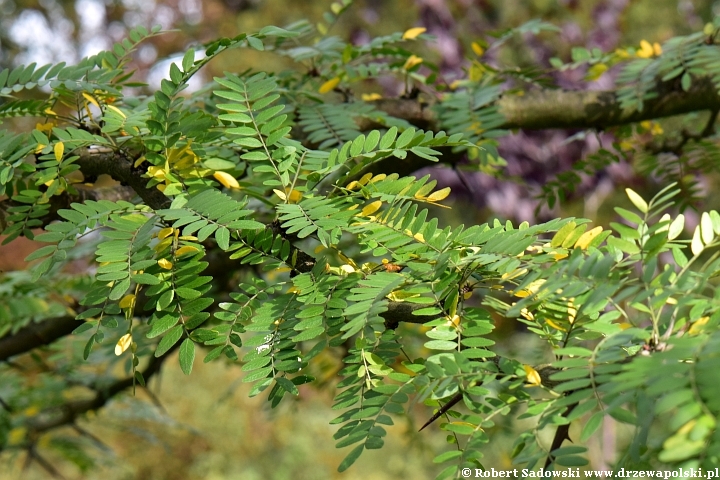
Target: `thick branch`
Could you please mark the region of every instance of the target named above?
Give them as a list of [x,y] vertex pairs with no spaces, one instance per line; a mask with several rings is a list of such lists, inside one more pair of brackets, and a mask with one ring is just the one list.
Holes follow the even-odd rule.
[[81,172],[87,177],[98,176],[102,174],[107,174],[116,180],[131,187],[143,200],[145,204],[155,209],[168,208],[171,200],[156,188],[147,188],[148,179],[143,170],[134,168],[131,159],[127,158],[121,153],[110,149],[100,148],[80,149],[77,153],[80,157],[75,163],[80,166]]
[[24,353],[41,346],[49,344],[58,339],[70,334],[80,323],[71,316],[53,318],[40,322],[31,324],[19,330],[15,334],[0,338],[0,361],[4,361],[13,356]]
[[[133,385],[133,376],[117,381],[104,388],[97,386],[95,395],[92,399],[71,401],[57,407],[52,407],[38,415],[30,421],[29,426],[33,434],[39,434],[58,427],[74,423],[78,416],[88,412],[100,409],[113,397]],[[159,358],[152,356],[142,375],[146,382],[159,371],[162,364],[171,351]]]
[[[523,96],[511,95],[502,96],[496,103],[499,112],[506,120],[498,129],[554,129],[571,128],[576,129],[603,128],[699,111],[720,109],[720,97],[712,83],[703,79],[697,79],[689,91],[675,90],[661,91],[656,98],[644,101],[643,111],[634,111],[623,110],[616,91],[571,91],[547,89],[529,92]],[[405,119],[419,127],[434,130],[440,129],[432,109],[425,107],[414,99],[383,99],[374,103],[377,108],[393,116]]]

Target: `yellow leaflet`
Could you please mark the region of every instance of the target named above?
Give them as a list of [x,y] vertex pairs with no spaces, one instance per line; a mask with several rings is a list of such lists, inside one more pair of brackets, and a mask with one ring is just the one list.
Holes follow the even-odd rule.
[[42,112],[48,115],[57,116],[57,113],[52,110],[53,109],[47,108]]
[[405,31],[402,37],[403,40],[411,40],[416,38],[421,34],[427,31],[428,30],[424,27],[415,27],[409,29]]
[[136,299],[136,298],[134,294],[128,294],[123,297],[118,304],[120,308],[126,309],[130,309],[134,307]]
[[94,105],[99,108],[100,108],[100,106],[96,99],[92,96],[84,92],[82,92],[82,96],[90,103]]
[[129,332],[120,338],[117,343],[115,347],[115,356],[119,356],[125,351],[129,348],[132,343],[132,336]]
[[134,163],[134,167],[136,168],[146,160],[145,156],[140,156]]
[[158,265],[162,268],[168,270],[172,269],[173,265],[169,260],[165,259],[161,259],[159,260],[158,261]]
[[62,159],[64,152],[64,144],[63,142],[59,142],[55,144],[54,149],[54,154],[57,161],[60,162]]
[[236,179],[231,175],[225,172],[220,171],[216,171],[213,175],[214,178],[224,186],[227,188],[240,188],[240,186]]
[[171,227],[161,229],[158,233],[157,236],[160,240],[164,239],[173,233],[174,229]]
[[277,189],[273,189],[273,192],[279,197],[283,200],[286,200],[287,198],[286,193],[282,191]]
[[602,226],[598,226],[584,233],[580,237],[576,242],[574,246],[576,248],[580,248],[583,250],[587,249],[589,245],[603,230]]
[[373,202],[372,202],[365,206],[360,213],[361,216],[367,216],[371,215],[377,211],[378,210],[379,210],[382,205],[382,201],[378,200]]
[[691,243],[691,251],[694,256],[699,255],[703,250],[705,248],[702,242],[701,235],[701,229],[699,224],[695,229]]
[[523,368],[526,374],[527,379],[527,383],[531,386],[541,386],[542,382],[541,378],[539,374],[532,366],[528,365],[523,365]]
[[573,324],[576,318],[577,312],[573,299],[568,300],[568,319],[571,324]]
[[340,252],[338,252],[338,256],[341,257],[339,258],[355,268],[357,268],[357,264],[351,259]]
[[358,183],[361,185],[366,185],[370,180],[373,176],[372,173],[368,173],[364,175],[358,180]]
[[335,77],[323,83],[318,90],[319,93],[323,94],[327,93],[331,91],[336,87],[337,87],[340,82],[340,78],[339,77]]
[[357,270],[350,265],[346,264],[339,267],[340,269],[341,270],[347,273],[353,273]]
[[707,324],[709,320],[709,316],[704,316],[693,322],[690,328],[688,333],[691,335],[696,335],[702,332],[703,331],[703,327]]
[[655,54],[655,50],[651,44],[645,40],[640,41],[640,50],[636,54],[637,57],[644,58],[650,58]]
[[125,114],[118,108],[112,105],[106,105],[106,109],[109,109],[116,113],[124,118],[127,118]]
[[289,201],[295,203],[299,202],[302,198],[303,194],[297,190],[293,189],[289,194],[288,197]]
[[540,279],[532,282],[525,288],[519,291],[514,292],[514,296],[518,297],[523,298],[536,293],[546,280]]
[[605,64],[601,63],[598,63],[589,68],[587,74],[587,80],[594,80],[598,79],[601,75],[607,71],[609,67]]
[[199,252],[199,249],[193,246],[184,246],[180,248],[175,252],[176,257],[177,256],[181,256],[183,255],[192,253],[193,254]]
[[461,321],[461,317],[457,315],[455,315],[451,317],[448,316],[444,317],[448,320],[448,325],[451,325],[457,328],[460,326]]
[[404,65],[403,64],[403,69],[408,70],[409,70],[415,66],[420,64],[423,62],[423,58],[419,57],[415,55],[411,55],[406,61]]
[[379,174],[372,177],[372,179],[367,183],[371,184],[387,178],[387,175],[385,174]]
[[36,124],[36,130],[50,134],[55,124],[54,122],[48,122],[43,124],[39,123]]
[[367,94],[362,94],[360,98],[364,101],[372,101],[379,100],[383,98],[381,94],[377,93],[371,93]]
[[476,42],[471,42],[471,47],[474,53],[478,56],[482,56],[484,52],[483,48],[480,44]]
[[546,324],[557,330],[565,332],[567,329],[557,324],[551,320],[547,319],[545,319]]
[[148,168],[148,172],[152,177],[156,177],[159,179],[164,179],[165,177],[166,171],[163,167],[157,166],[151,166],[149,167]]
[[434,192],[427,197],[427,200],[431,202],[436,202],[444,200],[449,195],[451,191],[450,187],[446,187],[442,189],[435,192]]

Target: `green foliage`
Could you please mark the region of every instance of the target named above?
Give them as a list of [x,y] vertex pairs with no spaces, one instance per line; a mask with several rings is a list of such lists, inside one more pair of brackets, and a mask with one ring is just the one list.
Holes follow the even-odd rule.
[[[720,214],[703,212],[690,240],[682,238],[686,217],[675,210],[681,189],[672,184],[647,201],[628,188],[631,209],[615,208],[621,223],[592,228],[585,219],[565,218],[534,225],[495,222],[453,227],[424,207],[442,207],[450,192],[430,178],[375,171],[394,162],[442,160],[443,153],[465,152],[479,169],[496,173],[504,164],[493,142],[505,133],[497,102],[509,77],[537,85],[543,80],[530,69],[513,73],[476,61],[469,79],[449,88],[438,81],[434,65],[423,70],[406,43],[427,38],[417,30],[380,37],[358,46],[327,35],[328,28],[350,3],[342,3],[316,27],[302,22],[286,29],[272,27],[207,44],[200,60],[190,48],[149,99],[128,97],[128,56],[150,32],[138,27],[127,40],[74,66],[25,66],[0,72],[0,94],[15,97],[0,107],[0,116],[42,116],[46,122],[21,133],[0,130],[0,180],[6,243],[21,235],[49,244],[32,252],[33,274],[0,276],[0,336],[8,336],[50,318],[72,314],[78,320],[69,369],[77,376],[83,363],[124,360],[130,384],[143,386],[160,360],[177,350],[181,371],[190,375],[197,357],[239,365],[254,396],[265,392],[272,407],[316,381],[317,359],[335,352],[343,358],[334,406],[337,448],[352,447],[338,469],[347,470],[365,449],[382,449],[388,426],[409,416],[413,401],[442,409],[439,428],[449,434],[450,450],[435,457],[435,463],[449,463],[438,478],[453,478],[461,468],[484,468],[483,453],[503,418],[531,419],[508,455],[522,468],[585,466],[585,442],[596,434],[607,415],[637,432],[618,466],[665,465],[708,468],[718,462],[716,368],[720,306],[715,278],[719,270]],[[641,110],[644,102],[658,94],[656,80],[679,80],[686,91],[700,74],[717,82],[713,55],[699,34],[666,42],[661,55],[629,61],[619,77],[622,108]],[[442,99],[433,108],[440,127],[423,130],[373,104],[352,100],[354,84],[392,74],[407,85],[433,89]],[[187,94],[188,81],[215,56],[232,47],[271,50],[290,57],[299,68],[285,72],[227,72],[206,88]],[[550,364],[534,367],[503,355],[490,337],[494,315],[517,320],[546,345]],[[31,449],[45,417],[29,419],[9,407],[0,418],[1,445]],[[614,160],[614,152],[603,150],[546,186],[543,195],[555,199]],[[126,199],[82,198],[77,174],[91,178],[105,172],[133,191]],[[574,51],[572,66],[620,61],[601,52]],[[534,22],[501,34],[489,48],[498,48],[514,34],[551,30],[546,24]],[[9,405],[16,405],[34,386],[19,381],[0,392]],[[699,142],[685,155],[715,166],[715,145]],[[660,170],[652,160],[643,169],[668,177],[681,174],[688,161]],[[70,274],[77,259],[89,261],[93,278]],[[60,391],[75,385],[69,374],[43,409],[60,405]],[[18,93],[46,85],[51,91],[39,100],[24,99]],[[572,423],[584,424],[575,445],[562,445]],[[651,433],[664,440],[655,446],[645,444]],[[55,449],[75,452],[74,446],[59,442]],[[58,296],[80,300],[70,308]],[[551,448],[544,439],[545,431],[555,436]],[[73,454],[81,467],[87,458]]]

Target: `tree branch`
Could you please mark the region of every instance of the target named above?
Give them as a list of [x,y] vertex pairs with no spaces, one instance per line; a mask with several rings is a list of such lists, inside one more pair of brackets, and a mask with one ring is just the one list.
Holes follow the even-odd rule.
[[[655,98],[646,100],[642,111],[622,109],[617,91],[573,91],[544,89],[529,92],[522,96],[514,95],[504,95],[496,103],[499,113],[506,119],[497,129],[585,129],[594,128],[599,129],[699,111],[720,109],[720,96],[712,83],[707,79],[700,78],[695,80],[689,91],[670,89],[661,93]],[[419,127],[434,130],[442,129],[432,109],[420,103],[415,99],[399,99],[383,99],[373,102],[376,108],[398,118],[402,118]]]
[[147,188],[146,186],[149,180],[142,169],[133,168],[132,160],[120,152],[106,148],[85,148],[76,151],[80,158],[75,163],[79,166],[83,175],[92,177],[107,174],[116,180],[131,187],[143,200],[146,204],[154,209],[168,208],[171,202],[169,198],[156,188]]
[[47,345],[71,333],[80,323],[71,316],[64,316],[45,320],[37,323],[33,323],[24,327],[12,335],[0,338],[0,361],[4,361],[13,356],[21,354],[29,351],[40,346]]
[[[116,381],[106,387],[95,387],[96,394],[92,399],[71,401],[56,407],[51,407],[29,420],[28,426],[33,435],[37,435],[52,429],[71,424],[82,414],[102,408],[108,401],[119,393],[133,385],[133,376]],[[149,363],[142,374],[146,382],[159,371],[162,364],[165,360],[180,344],[176,344],[171,350],[159,358],[154,356],[150,357]]]

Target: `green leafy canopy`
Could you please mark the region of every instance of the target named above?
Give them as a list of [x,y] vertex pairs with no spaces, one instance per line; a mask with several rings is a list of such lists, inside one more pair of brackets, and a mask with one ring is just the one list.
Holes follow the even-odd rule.
[[[628,207],[615,210],[620,221],[604,229],[572,217],[535,224],[494,221],[480,225],[450,225],[434,215],[450,193],[430,177],[400,174],[407,162],[433,162],[465,154],[474,168],[497,174],[504,164],[495,147],[505,121],[497,106],[508,72],[494,71],[447,86],[438,80],[436,66],[420,69],[410,49],[430,36],[414,31],[383,36],[359,47],[327,34],[327,25],[302,22],[285,28],[269,27],[188,50],[150,97],[132,97],[128,60],[139,43],[161,32],[137,27],[124,42],[74,65],[20,66],[0,72],[0,118],[29,117],[42,119],[34,128],[0,130],[0,211],[6,244],[21,235],[47,244],[30,254],[32,273],[0,274],[0,336],[8,338],[29,327],[74,317],[70,373],[52,384],[37,416],[22,414],[35,386],[7,365],[0,368],[8,382],[0,390],[0,447],[35,449],[36,438],[63,424],[43,415],[62,403],[62,393],[87,363],[123,362],[127,377],[111,386],[87,380],[99,400],[86,408],[79,405],[65,421],[100,407],[123,388],[144,384],[176,350],[181,370],[189,375],[199,359],[238,365],[253,395],[265,395],[273,408],[304,385],[322,383],[320,360],[333,353],[342,357],[334,402],[337,448],[351,447],[339,470],[348,469],[366,449],[382,449],[388,426],[407,419],[414,402],[441,409],[439,428],[448,434],[449,449],[433,460],[447,465],[438,478],[454,478],[462,468],[484,468],[483,455],[503,418],[525,421],[508,458],[522,468],[585,466],[586,441],[597,436],[605,416],[628,425],[635,433],[618,466],[665,465],[709,468],[720,461],[718,357],[720,306],[716,276],[719,270],[720,214],[703,212],[685,239],[686,217],[676,209],[684,186],[671,183],[648,200],[628,188]],[[574,51],[574,64],[621,64],[619,100],[623,109],[638,111],[656,93],[656,79],[680,79],[685,92],[704,76],[718,89],[717,56],[703,47],[707,32],[671,40],[650,58]],[[388,75],[437,93],[429,129],[376,101],[358,101],[355,87]],[[238,47],[288,56],[297,68],[281,72],[227,72],[200,90],[188,92],[188,81],[220,53]],[[498,317],[514,319],[545,344],[549,363],[531,366],[501,353],[490,336]],[[556,201],[579,177],[619,160],[605,149],[545,187],[544,195]],[[87,187],[102,173],[122,183],[112,187]],[[535,21],[517,30],[521,33],[552,29]],[[71,264],[85,260],[90,267],[76,275]],[[671,180],[683,168],[668,167],[660,172]],[[332,9],[331,21],[349,6],[348,1]],[[655,156],[643,168],[659,169]],[[554,61],[559,70],[578,66]],[[662,439],[648,446],[650,433]]]

